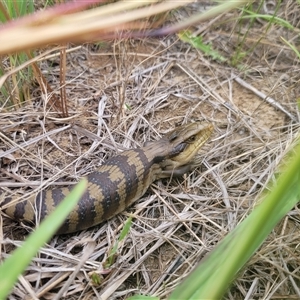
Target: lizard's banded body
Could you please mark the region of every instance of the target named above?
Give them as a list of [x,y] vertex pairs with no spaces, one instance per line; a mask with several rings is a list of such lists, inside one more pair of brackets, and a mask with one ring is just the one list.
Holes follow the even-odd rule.
[[[87,176],[88,186],[85,193],[57,233],[60,234],[73,232],[85,229],[98,224],[108,219],[121,212],[144,194],[152,182],[158,179],[181,175],[187,172],[191,167],[194,158],[200,148],[209,138],[213,130],[212,124],[205,122],[196,122],[184,125],[177,128],[156,141],[150,142],[143,147],[122,152],[122,153],[109,159],[95,171]],[[32,222],[43,219],[50,214],[71,190],[72,186],[43,191],[24,201],[11,205],[10,203],[16,197],[7,197],[6,195],[1,204],[2,209],[7,215],[16,220]],[[3,194],[0,189],[0,200]]]

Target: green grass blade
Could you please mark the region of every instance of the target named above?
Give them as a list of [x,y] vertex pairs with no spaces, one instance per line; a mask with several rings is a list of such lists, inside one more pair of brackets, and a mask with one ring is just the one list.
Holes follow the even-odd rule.
[[222,56],[219,52],[214,50],[212,47],[212,45],[208,43],[204,43],[201,36],[193,36],[191,32],[188,30],[184,30],[178,34],[178,36],[181,40],[190,44],[195,48],[200,50],[206,55],[210,57],[214,60],[217,60],[221,62],[225,62],[226,58]]
[[300,53],[298,49],[292,44],[286,40],[282,37],[280,38],[294,51],[300,61]]
[[259,18],[263,19],[269,22],[274,23],[285,28],[293,30],[294,28],[292,24],[291,24],[287,21],[281,18],[274,15],[261,14],[255,13],[251,11],[247,10],[243,10],[249,14],[249,16],[244,16],[240,17],[240,19]]
[[299,200],[300,196],[300,143],[294,149],[292,158],[288,160],[288,165],[281,174],[269,193],[265,195],[260,203],[247,218],[222,240],[214,250],[210,254],[190,275],[181,285],[179,285],[171,295],[169,299],[221,299],[227,288],[238,272],[255,252],[278,222],[288,213]]
[[130,230],[132,223],[132,217],[129,217],[126,221],[118,239],[115,243],[113,247],[109,252],[108,257],[105,264],[104,263],[105,268],[109,268],[114,263],[115,257],[116,256],[119,244],[128,234]]
[[120,243],[128,234],[132,224],[132,217],[129,217],[126,221],[123,228],[121,232],[118,240],[119,240]]
[[0,267],[0,299],[5,299],[13,287],[19,276],[29,264],[31,260],[42,246],[54,235],[81,197],[86,189],[87,183],[86,179],[83,179],[80,183],[76,185],[70,194],[58,205],[57,209],[44,220],[40,225],[25,241],[21,247],[16,249],[9,258],[6,259]]

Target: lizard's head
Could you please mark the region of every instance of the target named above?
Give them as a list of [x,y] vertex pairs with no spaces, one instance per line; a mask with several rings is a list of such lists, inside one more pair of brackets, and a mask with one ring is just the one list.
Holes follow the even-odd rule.
[[158,141],[149,143],[149,146],[154,154],[154,159],[158,162],[164,173],[159,177],[168,177],[172,175],[178,176],[187,172],[192,166],[194,157],[202,146],[210,137],[213,131],[213,126],[211,123],[203,121],[199,121],[180,126],[165,135]]

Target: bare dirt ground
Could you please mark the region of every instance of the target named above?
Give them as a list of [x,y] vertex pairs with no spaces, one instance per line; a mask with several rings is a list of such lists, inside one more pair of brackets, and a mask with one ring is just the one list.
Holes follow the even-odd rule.
[[[41,97],[39,88],[33,89],[31,101],[17,110],[1,109],[0,129],[8,139],[2,139],[0,151],[13,150],[1,160],[1,188],[9,193],[20,192],[26,193],[38,187],[41,181],[54,186],[56,181],[75,181],[93,170],[109,157],[125,149],[141,146],[146,140],[155,140],[179,124],[200,119],[208,120],[216,126],[213,138],[202,150],[203,164],[183,178],[156,182],[142,198],[124,212],[99,226],[72,235],[55,236],[33,261],[15,288],[10,299],[25,299],[25,295],[34,299],[123,299],[138,293],[155,295],[164,299],[174,288],[223,237],[248,215],[255,204],[259,195],[294,139],[299,128],[299,112],[297,106],[300,89],[299,58],[280,40],[280,36],[293,42],[291,32],[278,25],[270,25],[257,19],[248,31],[249,20],[242,24],[237,23],[238,12],[232,12],[196,27],[207,42],[211,42],[214,48],[229,60],[225,63],[218,63],[174,36],[157,39],[131,40],[104,43],[99,46],[86,45],[72,50],[67,57],[67,90],[69,118],[61,119],[56,111],[45,105],[45,98]],[[283,219],[233,282],[224,299],[300,299],[299,278],[300,254],[299,213],[296,207]],[[29,229],[3,216],[2,233],[2,257],[7,257],[8,253],[23,240]],[[108,251],[114,244],[130,212],[135,216],[129,235],[120,245],[115,263],[107,270],[103,267]],[[43,59],[40,65],[54,91],[59,95],[59,75],[58,56]],[[278,15],[299,27],[300,6],[294,1],[283,1]],[[230,64],[245,33],[249,32],[241,45],[243,53],[250,51],[235,68]],[[98,286],[92,284],[91,273],[101,274],[102,282]],[[183,16],[198,8],[195,4],[177,13]],[[254,89],[266,95],[257,96]],[[273,103],[266,101],[266,97],[273,99]]]

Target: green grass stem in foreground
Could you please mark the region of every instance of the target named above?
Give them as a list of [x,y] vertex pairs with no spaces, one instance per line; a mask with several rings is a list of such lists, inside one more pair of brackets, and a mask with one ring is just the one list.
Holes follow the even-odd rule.
[[239,271],[256,251],[279,221],[296,205],[300,198],[300,143],[297,145],[286,159],[287,163],[285,167],[280,169],[281,173],[277,180],[272,186],[269,192],[264,195],[258,205],[254,209],[250,215],[222,240],[210,254],[198,266],[174,291],[168,299],[221,299],[228,287]]
[[[286,166],[280,170],[281,174],[271,188],[269,192],[262,196],[261,200],[249,216],[222,240],[215,248],[177,288],[173,292],[168,299],[173,300],[183,299],[187,300],[212,299],[221,299],[238,272],[247,262],[266,238],[279,221],[297,204],[300,199],[300,142],[293,149],[288,157],[286,157]],[[131,300],[147,299],[152,300],[157,299],[149,296],[136,296],[128,298]]]
[[44,220],[40,225],[25,241],[22,246],[16,249],[9,258],[6,259],[0,266],[0,300],[6,299],[17,280],[19,276],[25,269],[41,247],[54,235],[71,211],[77,203],[87,187],[87,182],[85,178],[79,183],[77,184],[69,195],[58,205],[57,209]]

